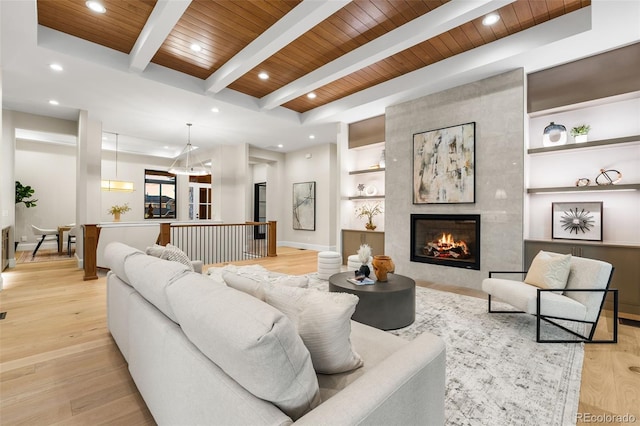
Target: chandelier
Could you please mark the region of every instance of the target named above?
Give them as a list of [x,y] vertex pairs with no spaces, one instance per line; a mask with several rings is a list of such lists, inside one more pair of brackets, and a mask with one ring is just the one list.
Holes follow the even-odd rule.
[[[191,151],[194,149],[190,141],[190,131],[192,124],[190,123],[185,123],[188,127],[188,140],[185,147],[170,167],[169,172],[173,174],[184,175],[197,175],[201,176],[210,174],[210,172],[198,158],[194,153],[192,156]],[[184,166],[178,166],[178,160],[183,157],[187,157]]]

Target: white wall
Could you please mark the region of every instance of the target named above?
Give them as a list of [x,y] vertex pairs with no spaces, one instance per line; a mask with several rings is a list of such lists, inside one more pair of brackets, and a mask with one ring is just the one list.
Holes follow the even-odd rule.
[[[131,210],[120,217],[122,222],[143,221],[145,213],[144,192],[144,185],[145,169],[167,171],[174,160],[163,158],[130,154],[119,152],[118,156],[117,179],[134,182],[135,191],[131,193],[101,191],[101,207],[100,217],[102,222],[113,222],[113,216],[106,211],[112,206],[128,203]],[[177,190],[178,220],[187,220],[187,217],[180,217],[180,212],[188,212],[188,193],[180,190],[181,184],[188,189],[188,178],[184,176],[178,176]],[[115,173],[115,151],[102,151],[102,179],[116,179]]]
[[[13,208],[15,199],[11,198],[9,210],[15,211],[15,218],[9,222],[15,225],[13,239],[19,241],[26,236],[28,247],[32,247],[36,240],[31,229],[31,224],[41,227],[52,228],[74,222],[75,218],[75,162],[74,147],[62,145],[29,141],[15,141],[15,129],[23,129],[67,135],[77,135],[77,125],[75,121],[59,119],[14,111],[3,110],[3,145],[10,153],[13,175],[7,183],[7,188],[11,187],[10,195],[14,193],[14,180],[18,180],[24,185],[30,185],[35,189],[34,198],[38,199],[37,206],[28,208],[22,203]],[[56,247],[53,242],[50,247]]]
[[[337,150],[335,144],[331,143],[316,146],[306,149],[286,154],[286,175],[283,182],[283,189],[284,195],[281,200],[283,221],[278,226],[283,228],[282,241],[278,241],[280,245],[320,250],[336,250],[336,218],[337,204],[335,194],[339,191],[337,185]],[[292,217],[293,195],[293,183],[316,181],[316,222],[315,231],[294,230]]]
[[[30,185],[35,191],[33,198],[38,200],[35,207],[27,208],[24,203],[16,205],[15,235],[18,242],[34,244],[37,240],[30,227],[34,225],[43,228],[55,229],[59,226],[75,223],[76,196],[75,191],[76,184],[75,147],[63,145],[23,140],[17,140],[15,154],[15,180],[19,181],[25,186]],[[23,249],[27,248],[18,246]]]

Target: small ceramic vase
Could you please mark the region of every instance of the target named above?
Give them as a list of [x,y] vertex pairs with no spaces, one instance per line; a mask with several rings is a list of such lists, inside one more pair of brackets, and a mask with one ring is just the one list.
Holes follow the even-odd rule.
[[364,264],[360,266],[359,271],[360,274],[363,275],[368,278],[371,272],[369,266],[365,264]]
[[377,279],[377,281],[384,282],[388,281],[387,274],[395,272],[395,266],[392,260],[389,256],[381,255],[377,255],[373,257],[372,265]]

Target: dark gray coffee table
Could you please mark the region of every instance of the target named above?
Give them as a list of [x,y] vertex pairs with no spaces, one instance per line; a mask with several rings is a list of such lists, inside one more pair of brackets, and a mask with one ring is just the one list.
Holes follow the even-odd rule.
[[[352,317],[355,321],[384,330],[392,330],[404,327],[413,323],[415,319],[415,281],[408,277],[396,274],[388,274],[388,282],[378,282],[368,285],[356,285],[347,280],[354,277],[354,271],[333,274],[329,279],[329,292],[341,292],[353,294],[360,298]],[[375,279],[373,272],[369,278]]]

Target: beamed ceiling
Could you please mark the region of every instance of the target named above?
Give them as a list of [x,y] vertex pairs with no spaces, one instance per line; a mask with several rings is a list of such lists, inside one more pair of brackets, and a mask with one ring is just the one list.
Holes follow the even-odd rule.
[[[122,151],[172,157],[181,151],[186,135],[186,123],[193,123],[191,136],[194,146],[206,149],[221,145],[242,144],[286,153],[318,144],[336,143],[341,134],[337,123],[350,123],[385,113],[386,107],[516,69],[530,73],[640,41],[640,2],[624,0],[154,0],[99,0],[107,10],[102,14],[91,11],[84,0],[23,0],[1,2],[2,108],[75,121],[83,110],[106,131],[120,134],[119,145]],[[495,11],[501,19],[491,27],[482,24],[483,17]],[[60,64],[63,71],[51,71],[50,64]],[[202,47],[198,53],[190,48],[194,43]],[[258,77],[262,72],[270,75],[266,81]]]
[[[261,108],[269,109],[280,106],[302,113],[459,54],[509,36],[590,5],[590,0],[537,0],[493,1],[501,18],[494,26],[483,26],[482,19],[494,6],[486,7],[485,2],[405,0],[302,1],[296,0],[196,0],[171,8],[152,0],[101,0],[108,12],[98,15],[85,7],[85,0],[37,0],[37,18],[40,25],[125,53],[131,57],[131,66],[143,71],[148,62],[190,75],[206,82],[206,91],[214,93],[226,88],[260,99]],[[144,38],[150,34],[162,39],[153,46]],[[398,46],[397,37],[389,37],[395,31],[405,43]],[[262,72],[268,73],[269,80],[261,80],[257,75]],[[194,52],[190,46],[195,43],[202,47],[202,51]],[[154,49],[147,61],[139,59]],[[310,91],[317,95],[313,100],[306,96]]]

